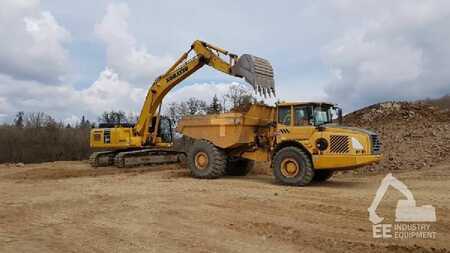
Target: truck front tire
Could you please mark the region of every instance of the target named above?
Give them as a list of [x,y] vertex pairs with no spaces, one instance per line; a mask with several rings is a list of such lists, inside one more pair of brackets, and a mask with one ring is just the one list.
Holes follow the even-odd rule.
[[196,140],[193,144],[189,150],[187,157],[187,164],[192,176],[196,178],[205,179],[215,179],[220,177],[225,174],[226,162],[227,161],[225,153],[220,149],[215,146],[211,143],[205,140]]
[[304,186],[308,184],[313,180],[314,176],[314,171],[311,160],[307,154],[302,150],[296,147],[286,147],[281,149],[274,155],[273,162],[273,173],[277,182],[282,184],[296,186]]
[[254,166],[255,162],[252,160],[247,159],[243,158],[239,158],[229,157],[227,161],[226,170],[226,174],[232,176],[243,176],[247,175]]

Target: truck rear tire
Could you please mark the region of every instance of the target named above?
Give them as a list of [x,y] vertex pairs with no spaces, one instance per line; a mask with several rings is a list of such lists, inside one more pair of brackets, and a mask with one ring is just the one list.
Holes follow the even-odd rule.
[[215,179],[220,177],[225,174],[226,162],[226,156],[224,152],[220,149],[215,146],[211,143],[205,140],[196,140],[193,144],[188,153],[187,158],[187,164],[192,176],[196,178],[205,179]]
[[251,160],[244,158],[237,158],[229,157],[227,160],[226,170],[226,174],[232,176],[244,176],[248,174],[254,166],[255,162]]
[[307,154],[302,150],[296,147],[286,147],[279,150],[275,155],[273,159],[273,173],[277,182],[282,184],[296,186],[304,186],[310,183],[314,177],[314,171],[311,160]]
[[334,171],[332,170],[315,170],[313,181],[316,182],[324,182],[331,178],[334,174]]

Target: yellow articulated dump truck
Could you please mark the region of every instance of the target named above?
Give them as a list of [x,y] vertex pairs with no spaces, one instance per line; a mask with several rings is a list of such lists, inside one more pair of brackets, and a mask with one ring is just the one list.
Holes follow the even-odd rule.
[[308,103],[292,103],[280,102],[275,107],[263,105],[254,104],[245,112],[233,113],[233,112],[214,115],[185,117],[178,123],[177,131],[189,139],[190,143],[186,151],[188,168],[194,177],[210,179],[218,178],[224,175],[246,175],[253,166],[255,161],[263,161],[270,162],[277,182],[288,185],[303,186],[315,181],[324,181],[330,178],[335,171],[352,169],[377,162],[381,159],[379,138],[377,134],[364,129],[341,126],[342,110],[333,104],[312,102]]

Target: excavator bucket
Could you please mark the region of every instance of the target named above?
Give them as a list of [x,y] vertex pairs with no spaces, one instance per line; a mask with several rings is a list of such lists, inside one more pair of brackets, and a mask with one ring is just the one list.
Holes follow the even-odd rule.
[[238,58],[237,62],[231,67],[232,74],[238,77],[243,77],[248,83],[252,85],[256,92],[265,97],[270,96],[275,96],[275,90],[273,69],[269,61],[265,59],[248,54],[244,54]]

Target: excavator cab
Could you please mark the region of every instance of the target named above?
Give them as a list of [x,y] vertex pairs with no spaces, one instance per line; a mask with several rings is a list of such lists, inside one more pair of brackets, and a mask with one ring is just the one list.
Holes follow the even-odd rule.
[[[112,148],[122,148],[126,145],[126,148],[132,148],[139,147],[140,143],[135,141],[132,135],[134,124],[126,123],[100,123],[98,128],[92,130],[90,135],[90,139],[91,147]],[[173,138],[172,132],[173,132],[172,124],[169,118],[162,115],[159,120],[158,127],[157,135],[155,139],[155,144],[161,145],[165,145],[170,146]],[[152,117],[152,123],[148,130],[149,133],[154,133],[154,127],[157,123],[157,116]],[[151,145],[150,140],[146,145]]]
[[[158,129],[157,134],[157,139],[156,143],[168,143],[168,144],[172,143],[173,137],[173,130],[172,125],[173,125],[169,117],[164,116],[160,116]],[[152,120],[152,124],[153,125],[149,127],[149,133],[153,133],[154,132],[154,128],[153,126],[156,125],[157,121],[157,116],[154,116]],[[149,145],[151,145],[150,142]]]

